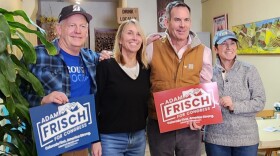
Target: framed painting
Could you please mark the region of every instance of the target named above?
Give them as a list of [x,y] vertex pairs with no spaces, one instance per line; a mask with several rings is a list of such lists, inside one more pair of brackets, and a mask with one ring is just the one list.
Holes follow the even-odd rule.
[[280,54],[280,17],[269,19],[268,19],[256,22],[249,23],[235,26],[232,27],[233,32],[235,33],[238,39],[239,43],[238,54]]
[[217,31],[224,30],[224,29],[228,29],[228,21],[227,14],[224,14],[213,18],[213,34],[215,35]]

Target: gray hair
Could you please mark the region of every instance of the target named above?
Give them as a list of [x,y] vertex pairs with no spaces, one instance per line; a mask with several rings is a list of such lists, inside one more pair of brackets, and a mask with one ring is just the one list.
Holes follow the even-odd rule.
[[174,2],[170,2],[166,7],[165,10],[166,10],[165,14],[167,19],[169,20],[170,18],[171,10],[175,7],[186,7],[189,11],[191,14],[191,10],[189,6],[183,2],[181,1],[172,1]]

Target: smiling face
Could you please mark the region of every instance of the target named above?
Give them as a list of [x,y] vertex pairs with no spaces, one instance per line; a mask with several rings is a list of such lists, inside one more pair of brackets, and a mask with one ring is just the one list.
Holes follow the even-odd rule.
[[83,47],[87,39],[88,35],[88,23],[86,19],[83,15],[79,14],[75,14],[71,16],[60,22],[57,27],[57,33],[59,36],[59,43],[62,49],[64,49],[66,52],[75,53],[79,52],[81,47]]
[[139,31],[135,25],[135,24],[130,23],[126,25],[125,25],[121,34],[119,44],[120,44],[122,48],[121,49],[122,53],[137,53],[137,52],[140,48],[143,42],[142,37]]
[[168,30],[171,40],[182,41],[187,41],[191,25],[191,20],[190,13],[187,7],[173,7],[170,13],[170,18],[166,20],[166,26]]
[[232,39],[228,39],[226,40],[220,44],[216,45],[218,46],[214,48],[216,52],[216,54],[218,54],[222,62],[223,61],[233,61],[236,56],[237,52],[237,44],[236,40]]

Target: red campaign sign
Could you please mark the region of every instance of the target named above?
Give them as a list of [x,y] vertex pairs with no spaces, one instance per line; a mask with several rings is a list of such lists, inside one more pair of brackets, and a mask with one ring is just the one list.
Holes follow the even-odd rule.
[[219,97],[218,90],[216,81],[211,83],[207,83],[191,86],[162,91],[153,93],[160,130],[160,133],[162,133],[187,127],[189,127],[189,122],[194,121],[200,125],[204,125],[221,123],[223,121],[222,116],[221,109],[219,103]]

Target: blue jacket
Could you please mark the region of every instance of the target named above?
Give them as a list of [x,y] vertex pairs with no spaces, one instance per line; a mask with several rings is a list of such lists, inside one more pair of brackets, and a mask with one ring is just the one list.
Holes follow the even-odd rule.
[[[57,54],[53,56],[49,55],[47,51],[43,45],[40,45],[35,48],[37,56],[36,64],[29,65],[29,69],[39,80],[43,86],[45,95],[47,95],[54,91],[59,91],[65,93],[68,98],[72,97],[71,96],[70,91],[70,79],[68,69],[61,54],[59,54],[60,48],[58,44],[58,39],[52,41],[57,50]],[[80,55],[86,66],[89,72],[92,82],[91,90],[91,94],[96,94],[97,89],[95,80],[96,74],[96,67],[99,61],[99,54],[87,48],[81,48]],[[25,96],[30,104],[30,107],[39,106],[41,102],[42,98],[36,94],[33,90],[28,90],[30,91],[26,91]]]

